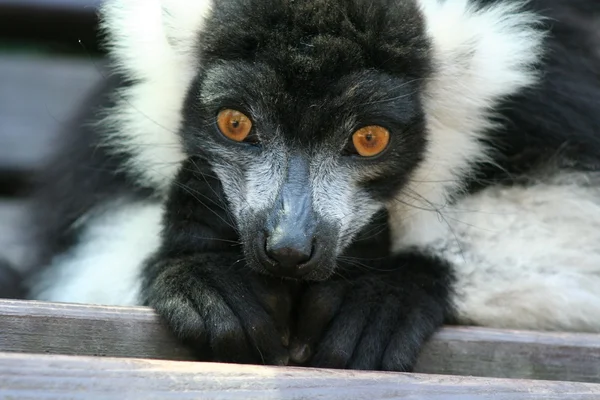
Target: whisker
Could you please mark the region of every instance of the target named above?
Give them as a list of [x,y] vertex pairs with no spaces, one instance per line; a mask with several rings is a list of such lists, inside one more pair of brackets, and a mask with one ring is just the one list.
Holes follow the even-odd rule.
[[[436,206],[435,204],[420,194],[409,188],[409,192],[404,191],[403,194],[417,201],[421,201],[425,203],[432,208],[423,210],[426,211],[435,212],[438,216],[446,225],[451,234],[453,235],[455,242],[459,248],[462,257],[465,262],[466,260],[464,253],[464,249],[460,240],[457,234],[452,225],[448,220],[444,214],[442,210],[448,206],[448,202],[441,207]],[[409,207],[417,207],[405,202],[401,202]]]
[[235,226],[233,226],[230,222],[226,220],[220,215],[216,211],[209,207],[193,193],[193,191],[189,189],[186,185],[179,183],[181,182],[174,181],[174,183],[187,192],[203,206],[206,208],[211,212],[224,223],[228,226],[237,231]]

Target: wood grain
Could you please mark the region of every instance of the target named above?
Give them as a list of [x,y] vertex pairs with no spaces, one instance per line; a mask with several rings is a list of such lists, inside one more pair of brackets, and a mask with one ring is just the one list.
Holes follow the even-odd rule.
[[147,308],[125,307],[110,307],[9,300],[0,300],[0,351],[31,353],[42,353],[76,355],[127,357],[184,360],[192,360],[191,355],[182,347],[159,321],[153,311]]
[[172,399],[338,399],[342,400],[363,399],[397,399],[516,400],[551,399],[590,400],[600,398],[600,385],[583,383],[512,380],[432,375],[271,367],[149,360],[14,354],[0,354],[0,398],[37,399],[96,399],[100,398],[141,399],[167,398]]
[[[0,352],[40,353],[181,360],[192,360],[191,356],[173,337],[158,319],[152,309],[141,307],[111,307],[2,300],[0,304]],[[417,365],[416,372],[452,375],[590,382],[600,382],[600,335],[509,331],[471,327],[467,328],[447,327],[438,333],[425,348]]]
[[39,168],[42,162],[56,151],[67,122],[71,120],[92,89],[104,79],[101,60],[70,58],[57,58],[29,55],[5,55],[0,56],[0,169],[22,170],[29,171]]
[[428,373],[495,377],[557,380],[589,382],[600,382],[600,335],[577,333],[537,332],[504,330],[469,327],[454,327],[441,330],[426,346],[421,355],[416,371]]

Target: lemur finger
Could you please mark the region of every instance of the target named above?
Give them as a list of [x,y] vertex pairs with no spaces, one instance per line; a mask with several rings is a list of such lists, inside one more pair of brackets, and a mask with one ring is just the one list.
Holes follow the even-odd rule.
[[399,320],[403,317],[400,313],[399,306],[399,298],[390,295],[376,304],[376,309],[371,315],[371,317],[366,325],[361,338],[348,365],[349,369],[370,370],[376,370],[380,369],[384,352],[387,346]]
[[396,323],[395,329],[383,354],[381,370],[404,372],[411,372],[421,349],[423,345],[443,322],[443,309],[433,301],[426,298],[422,298],[420,307],[412,310]]
[[195,282],[193,291],[184,290],[177,294],[174,290],[168,290],[172,284],[184,287],[180,281],[168,275],[164,275],[164,279],[157,280],[162,289],[153,293],[169,292],[172,296],[166,297],[154,297],[149,300],[158,313],[165,318],[178,338],[193,349],[196,356],[201,360],[216,360],[226,362],[251,363],[255,360],[252,355],[246,337],[239,320],[224,301],[222,296],[212,288],[200,282]]
[[254,307],[246,305],[243,310],[238,310],[238,314],[241,321],[245,328],[246,334],[252,346],[256,351],[256,354],[263,363],[277,365],[287,365],[289,361],[288,351],[282,342],[281,334],[278,330],[276,325],[270,315],[263,309],[260,306]]
[[200,316],[196,307],[186,297],[174,296],[165,300],[153,299],[152,306],[180,340],[190,348],[200,360],[208,360],[212,357],[208,340],[208,334],[204,319]]
[[286,347],[289,345],[290,331],[290,322],[293,303],[290,288],[284,283],[279,280],[272,279],[267,277],[258,278],[253,280],[251,286],[259,301],[265,310],[271,317],[280,335],[282,345]]
[[212,304],[205,317],[206,321],[205,324],[208,328],[209,342],[214,361],[221,362],[250,363],[255,362],[256,358],[251,349],[251,345],[248,340],[241,322],[238,318],[225,302],[217,301]]
[[167,321],[176,334],[187,343],[191,343],[196,352],[201,352],[200,358],[224,362],[281,364],[287,361],[287,351],[281,344],[277,337],[277,333],[272,320],[251,290],[248,282],[233,274],[225,275],[217,271],[205,268],[202,274],[191,274],[198,269],[189,267],[197,263],[173,263],[171,267],[158,276],[146,291],[148,304],[154,307]]
[[338,311],[344,299],[347,288],[346,282],[331,281],[317,284],[309,287],[303,295],[301,301],[297,318],[297,325],[295,334],[290,346],[290,357],[293,362],[300,364],[304,364],[312,357],[316,343],[321,339],[328,325]]
[[264,364],[287,365],[289,358],[287,349],[282,345],[281,335],[273,318],[265,309],[258,297],[252,290],[253,285],[237,284],[226,285],[224,293],[227,293],[226,302],[231,308],[241,323],[245,334],[241,336],[247,339],[256,358]]
[[313,358],[310,362],[310,366],[322,368],[346,368],[351,359],[363,333],[364,329],[368,322],[372,307],[370,303],[364,301],[354,291],[344,303],[327,329],[323,337],[318,343],[316,347],[316,352]]

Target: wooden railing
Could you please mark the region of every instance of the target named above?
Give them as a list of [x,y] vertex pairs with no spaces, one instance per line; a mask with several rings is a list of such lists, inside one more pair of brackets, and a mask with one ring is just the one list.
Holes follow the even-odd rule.
[[190,362],[193,358],[171,335],[151,309],[140,307],[108,307],[5,300],[0,302],[0,398],[87,398],[102,397],[146,399],[164,396],[171,398],[308,399],[474,399],[600,399],[600,335],[511,331],[470,327],[448,327],[441,330],[423,350],[415,371],[411,374],[255,366]]

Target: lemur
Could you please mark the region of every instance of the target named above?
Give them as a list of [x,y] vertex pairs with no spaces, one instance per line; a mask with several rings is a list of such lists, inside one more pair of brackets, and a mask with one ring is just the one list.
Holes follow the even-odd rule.
[[203,360],[316,367],[410,371],[423,344],[444,324],[468,324],[504,328],[600,332],[600,109],[600,3],[589,0],[155,0],[107,0],[101,10],[102,26],[111,64],[102,83],[39,178],[36,214],[42,248],[28,282],[29,298],[50,301],[153,307],[173,332]]

